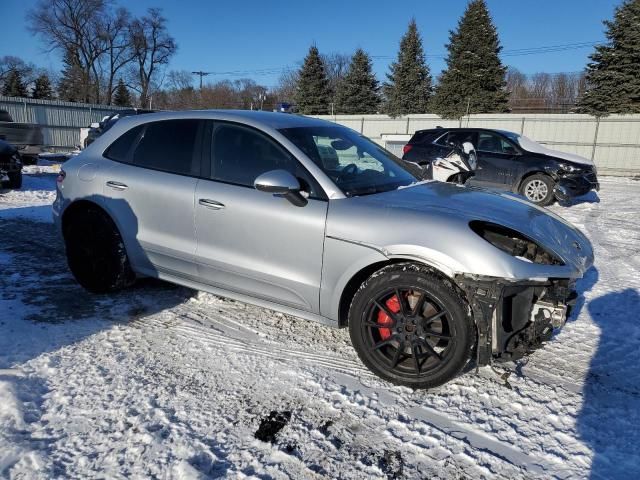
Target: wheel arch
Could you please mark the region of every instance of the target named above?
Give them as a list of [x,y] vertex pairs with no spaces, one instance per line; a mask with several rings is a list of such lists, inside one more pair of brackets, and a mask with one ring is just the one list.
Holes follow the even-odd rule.
[[387,266],[402,263],[409,263],[419,265],[438,277],[444,281],[447,281],[454,285],[459,292],[466,300],[466,296],[457,286],[455,280],[445,273],[432,265],[422,260],[409,257],[394,256],[385,261],[374,262],[365,266],[351,276],[342,290],[338,308],[338,323],[339,327],[346,327],[348,324],[348,319],[349,309],[355,294],[364,282],[375,272]]
[[517,184],[517,192],[521,192],[524,184],[527,179],[532,176],[540,174],[540,175],[544,175],[550,178],[553,182],[557,182],[553,175],[548,172],[541,169],[536,169],[527,172],[522,175],[519,180]]
[[76,215],[80,212],[90,209],[95,209],[100,211],[114,223],[115,227],[119,229],[116,222],[106,209],[96,202],[86,199],[80,199],[74,201],[66,207],[62,213],[60,224],[61,226],[61,231],[64,236],[70,222],[73,218]]

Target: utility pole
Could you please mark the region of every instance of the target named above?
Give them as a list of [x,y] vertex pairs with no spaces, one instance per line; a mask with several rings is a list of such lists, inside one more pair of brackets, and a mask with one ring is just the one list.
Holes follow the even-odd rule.
[[203,77],[211,74],[211,72],[197,71],[193,71],[192,74],[197,75],[200,77],[199,83],[200,89],[201,90],[202,90],[203,84]]

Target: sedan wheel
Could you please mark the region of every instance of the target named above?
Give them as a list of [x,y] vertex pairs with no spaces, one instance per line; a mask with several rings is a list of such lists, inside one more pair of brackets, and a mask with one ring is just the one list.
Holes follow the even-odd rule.
[[530,202],[544,206],[550,204],[553,200],[554,196],[553,189],[553,180],[547,176],[542,174],[536,174],[526,179],[522,185],[521,192]]
[[384,268],[372,276],[357,293],[352,304],[350,314],[350,330],[352,341],[362,360],[374,373],[394,383],[419,388],[435,387],[456,376],[469,359],[473,342],[473,326],[463,306],[463,301],[453,287],[423,267],[411,264],[400,264]]

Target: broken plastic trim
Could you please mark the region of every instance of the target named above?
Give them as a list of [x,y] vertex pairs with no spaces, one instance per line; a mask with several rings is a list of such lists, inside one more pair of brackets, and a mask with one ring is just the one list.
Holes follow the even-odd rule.
[[495,247],[512,256],[526,260],[536,264],[551,265],[564,265],[563,261],[526,236],[512,229],[493,223],[482,221],[471,221],[469,224],[470,228],[477,234]]

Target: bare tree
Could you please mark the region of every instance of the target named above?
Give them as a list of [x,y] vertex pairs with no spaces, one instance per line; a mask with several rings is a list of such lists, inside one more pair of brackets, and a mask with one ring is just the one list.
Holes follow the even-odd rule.
[[0,57],[0,86],[2,86],[8,74],[13,71],[17,72],[27,86],[33,83],[40,74],[45,73],[43,69],[39,69],[32,63],[27,63],[19,57],[11,56]]
[[285,69],[279,77],[278,84],[274,89],[273,93],[278,101],[283,102],[292,102],[297,89],[298,77],[298,69]]
[[553,75],[550,88],[550,103],[553,109],[564,113],[568,112],[570,107],[575,104],[576,96],[576,85],[570,74],[564,73],[559,73],[554,75]]
[[166,26],[166,19],[162,16],[160,8],[150,8],[144,17],[132,21],[129,29],[131,45],[133,49],[134,60],[136,64],[136,88],[140,94],[140,102],[143,106],[147,105],[152,86],[156,76],[163,67],[167,65],[170,59],[175,53],[177,49],[177,45],[173,37],[168,34]]
[[528,87],[528,80],[526,75],[513,67],[509,67],[506,73],[505,79],[506,81],[506,88],[509,93],[509,105],[512,110],[517,110],[526,104],[527,98],[529,94]]
[[102,32],[101,19],[107,15],[108,0],[39,0],[35,7],[28,12],[27,19],[30,30],[41,37],[49,47],[49,51],[57,50],[63,52],[70,50],[77,52],[83,76],[83,101],[100,103],[101,98],[101,78],[99,68],[99,58],[106,52],[106,46]]
[[167,83],[170,90],[176,90],[193,89],[193,75],[191,72],[184,70],[179,71],[173,70],[168,73],[167,78]]
[[100,22],[100,34],[105,45],[105,53],[103,60],[106,79],[106,98],[107,104],[111,104],[114,93],[117,87],[116,82],[116,78],[121,70],[134,59],[134,51],[131,47],[129,33],[129,27],[131,20],[131,16],[128,10],[124,8],[119,8],[114,11],[108,12]]
[[529,94],[528,108],[538,109],[536,110],[547,108],[549,100],[552,78],[549,73],[540,72],[531,75],[529,83]]
[[340,82],[347,72],[350,64],[352,55],[333,52],[329,54],[322,54],[321,57],[324,63],[329,85],[332,95],[335,93],[338,83]]

